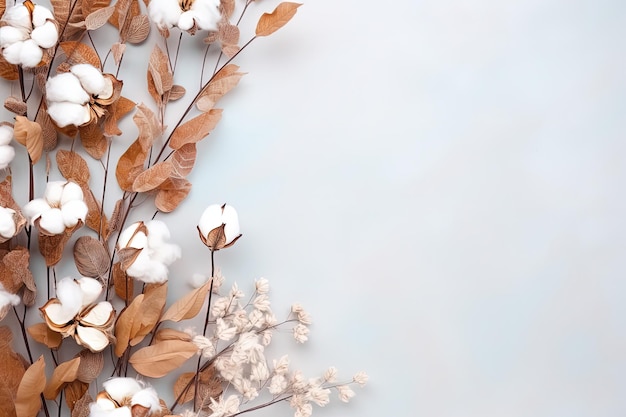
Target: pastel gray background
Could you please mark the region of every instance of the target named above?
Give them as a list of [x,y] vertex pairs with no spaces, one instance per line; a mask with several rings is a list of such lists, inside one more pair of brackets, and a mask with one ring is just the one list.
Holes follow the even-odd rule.
[[[259,39],[236,61],[248,75],[221,103],[225,110],[221,124],[201,146],[203,154],[190,179],[196,186],[178,214],[158,217],[172,223],[173,238],[183,246],[184,259],[172,268],[180,293],[187,291],[186,278],[193,272],[208,272],[206,253],[196,236],[195,223],[206,204],[228,202],[238,209],[244,237],[231,249],[218,253],[217,261],[230,283],[235,280],[246,290],[257,277],[266,276],[273,286],[273,304],[277,313],[299,300],[314,317],[310,343],[300,347],[285,343],[296,365],[312,376],[335,364],[346,378],[365,369],[372,380],[348,406],[337,401],[313,414],[326,417],[431,416],[443,417],[558,416],[622,416],[626,411],[626,310],[624,306],[626,257],[624,180],[626,88],[626,3],[618,1],[512,0],[402,0],[393,2],[312,0],[301,7],[292,23],[268,39]],[[145,90],[145,57],[127,54],[122,75],[127,91]],[[199,48],[181,55],[181,83],[196,79],[200,38],[185,41]],[[273,9],[277,0],[256,2],[243,25],[252,28],[259,13]],[[290,416],[290,408],[281,405],[263,416]]]

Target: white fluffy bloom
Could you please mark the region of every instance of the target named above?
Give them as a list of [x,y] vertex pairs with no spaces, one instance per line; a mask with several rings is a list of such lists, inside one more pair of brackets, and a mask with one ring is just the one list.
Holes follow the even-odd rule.
[[0,282],[0,310],[4,309],[10,306],[17,306],[20,302],[20,297],[5,290],[4,286]]
[[198,225],[198,229],[200,233],[200,237],[204,244],[212,250],[217,250],[229,247],[241,236],[237,212],[233,207],[226,204],[221,205],[214,204],[207,207],[201,216]]
[[193,29],[194,27],[201,30],[216,31],[218,23],[222,17],[219,8],[220,4],[220,0],[151,0],[148,7],[148,13],[151,19],[162,30],[178,27],[182,30],[188,31]]
[[47,184],[44,197],[32,200],[23,207],[23,213],[31,225],[35,225],[38,221],[38,226],[43,233],[50,235],[57,235],[63,233],[65,229],[75,227],[79,221],[84,221],[88,211],[88,207],[83,200],[83,193],[81,188],[78,184],[68,181],[52,181]]
[[29,0],[22,3],[9,8],[5,11],[0,29],[0,49],[4,57],[9,63],[26,67],[35,67],[43,60],[43,49],[51,48],[58,42],[58,30],[51,11],[40,5],[35,5]]
[[164,222],[157,220],[153,220],[146,223],[142,222],[136,222],[124,230],[119,236],[118,245],[119,249],[130,248],[138,249],[139,252],[132,263],[125,271],[128,275],[147,283],[164,283],[168,278],[168,270],[167,266],[181,257],[181,250],[178,245],[172,244],[166,242],[170,236],[169,230]]
[[49,115],[60,128],[71,125],[78,126],[84,125],[90,122],[92,118],[92,112],[89,105],[91,99],[107,99],[113,96],[113,83],[111,79],[104,76],[100,70],[88,64],[79,64],[71,67],[69,72],[59,74],[49,79],[46,84],[46,96]]
[[7,168],[14,158],[15,154],[15,151],[13,147],[9,145],[13,137],[13,129],[10,125],[2,124],[0,127],[0,169]]
[[158,395],[152,387],[147,386],[143,383],[132,378],[122,377],[110,379],[103,383],[104,391],[98,394],[96,402],[90,404],[90,417],[130,417],[136,413],[131,409],[136,405],[144,410],[140,415],[148,416],[155,415],[161,415],[162,409]]
[[8,208],[4,207],[0,207],[0,235],[3,239],[1,240],[9,239],[16,235],[17,229],[16,218],[16,214],[15,210]]

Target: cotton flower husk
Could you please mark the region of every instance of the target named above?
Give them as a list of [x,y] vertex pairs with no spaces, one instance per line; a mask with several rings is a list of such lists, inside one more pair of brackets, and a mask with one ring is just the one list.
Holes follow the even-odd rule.
[[218,250],[232,246],[241,235],[237,212],[232,206],[225,204],[222,205],[214,204],[207,207],[201,216],[198,225],[198,230],[203,243],[212,250]]

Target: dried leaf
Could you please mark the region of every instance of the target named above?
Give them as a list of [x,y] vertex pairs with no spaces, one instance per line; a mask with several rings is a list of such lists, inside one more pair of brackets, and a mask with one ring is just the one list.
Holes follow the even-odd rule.
[[104,365],[104,358],[102,352],[93,353],[88,349],[83,349],[78,355],[80,358],[80,363],[78,369],[76,378],[77,380],[88,384],[95,380],[100,374]]
[[82,12],[87,15],[88,15],[98,10],[109,6],[112,0],[83,0],[81,5],[82,7]]
[[158,330],[153,341],[157,343],[168,340],[173,340],[192,341],[191,336],[187,333],[178,330],[166,328],[167,329],[162,329]]
[[170,70],[167,56],[156,44],[151,53],[149,60],[148,72],[152,79],[156,92],[159,96],[163,96],[167,91],[171,90],[173,83],[173,76]]
[[86,215],[85,223],[88,227],[100,235],[107,237],[105,233],[109,228],[107,219],[102,211],[102,207],[99,201],[97,201],[90,188],[86,186],[81,186],[83,193],[84,200],[88,208],[87,217]]
[[184,87],[180,85],[173,85],[172,88],[169,93],[168,100],[171,101],[175,101],[181,98],[185,95],[186,91]]
[[121,357],[129,346],[130,342],[136,335],[134,329],[140,329],[140,317],[138,317],[145,295],[140,293],[119,315],[115,324],[115,334],[116,342],[114,352],[117,357]]
[[48,152],[52,150],[56,147],[58,139],[57,132],[54,124],[47,112],[45,100],[41,100],[41,101],[35,120],[42,128],[43,141],[43,145],[44,151]]
[[62,342],[62,336],[60,333],[52,331],[44,322],[31,325],[27,330],[30,336],[36,341],[46,346],[51,349],[58,349]]
[[113,267],[113,280],[115,292],[117,296],[123,300],[128,302],[132,297],[134,293],[134,280],[130,277],[123,271],[119,262],[116,262]]
[[227,57],[231,58],[235,56],[240,50],[240,47],[237,45],[232,45],[222,44],[222,51]]
[[27,112],[27,104],[19,98],[12,96],[10,96],[5,99],[4,106],[7,110],[11,111],[11,112],[21,116],[25,116]]
[[119,66],[122,57],[124,53],[126,48],[126,44],[117,42],[112,45],[111,49],[115,63],[115,64]]
[[5,60],[1,53],[0,55],[0,77],[7,80],[11,81],[18,80],[19,76],[18,66],[10,63]]
[[[199,375],[199,384],[198,407],[202,404],[208,405],[212,403],[208,398],[217,398],[223,392],[222,382],[218,375],[217,371],[213,365],[201,371]],[[194,399],[195,395],[195,372],[188,372],[180,375],[174,385],[174,394],[175,398],[181,398],[180,403],[183,404]]]
[[96,51],[91,47],[83,43],[75,41],[67,41],[65,42],[61,42],[59,45],[67,57],[67,62],[71,65],[81,64],[86,63],[91,65],[98,69],[101,69],[101,64],[100,59]]
[[42,129],[39,123],[28,120],[25,116],[15,116],[16,121],[14,127],[14,135],[17,142],[25,146],[33,164],[35,164],[40,158],[43,152],[43,140]]
[[15,400],[15,406],[17,417],[35,417],[41,408],[41,404],[40,395],[43,391],[46,385],[45,364],[43,354],[39,359],[28,368],[22,378],[18,388]]
[[200,95],[196,105],[200,111],[206,112],[212,109],[217,101],[237,85],[242,77],[245,73],[236,71],[240,68],[233,64],[229,64],[217,73],[202,92]]
[[[65,229],[64,233],[52,236],[46,235],[40,232],[38,236],[39,249],[45,260],[46,266],[50,267],[56,265],[61,260],[64,248],[74,231],[83,226],[83,221],[79,221],[77,225],[70,229]],[[39,224],[37,220],[35,224]]]
[[101,241],[90,236],[82,236],[75,242],[73,254],[76,266],[80,274],[87,277],[96,278],[103,278],[108,274],[110,261],[107,249]]
[[118,128],[117,123],[119,120],[136,107],[134,102],[124,97],[119,97],[119,99],[111,104],[109,108],[107,117],[105,117],[104,127],[104,131],[105,135],[112,136],[117,135],[117,136],[122,134],[122,131]]
[[185,144],[174,152],[171,159],[173,168],[173,174],[181,178],[185,177],[190,173],[193,168],[196,159],[197,153],[196,145],[193,143]]
[[[0,381],[9,391],[11,393],[11,397],[14,398],[21,380],[25,372],[26,367],[22,359],[11,347],[12,335],[10,328],[6,326],[2,326],[0,329],[0,365]],[[2,405],[0,402],[0,408]]]
[[256,29],[256,36],[267,36],[273,33],[285,25],[295,15],[297,8],[302,5],[298,3],[286,2],[281,2],[272,13],[264,13],[259,20]]
[[187,180],[183,178],[175,178],[169,177],[159,188],[155,200],[155,204],[158,210],[168,213],[176,209],[181,202],[187,197],[191,189],[191,183]]
[[116,231],[117,231],[121,223],[123,214],[122,210],[124,202],[124,199],[120,199],[116,202],[107,230],[107,236]]
[[[69,15],[72,3],[66,0],[51,0],[50,2],[53,8],[53,12],[55,19],[59,25],[63,25],[69,18]],[[60,27],[58,32],[62,31],[63,27]]]
[[[94,401],[91,397],[88,392],[85,392],[83,396],[79,400],[74,403],[74,407],[71,410],[71,417],[89,417],[90,413],[90,404]],[[72,385],[77,383],[79,381],[75,381],[74,383],[68,385],[68,387],[72,386]],[[65,397],[69,399],[69,394]]]
[[4,417],[17,417],[15,407],[13,401],[14,399],[12,393],[6,385],[3,380],[0,380],[0,414]]
[[105,25],[115,10],[115,6],[109,6],[107,7],[101,8],[90,13],[89,13],[85,19],[85,25],[87,30],[95,30]]
[[219,8],[222,16],[227,19],[231,16],[235,9],[235,0],[221,0],[220,2],[220,6]]
[[[87,396],[91,399],[87,392],[89,384],[82,382],[78,379],[67,384],[64,389],[65,399],[66,403],[68,407],[72,413],[72,417],[76,416],[75,415],[74,411],[78,404],[80,404],[81,399]],[[87,406],[87,413],[83,416],[88,417],[89,415],[89,409]]]
[[161,319],[161,322],[168,321],[172,321],[177,322],[195,317],[201,309],[204,303],[205,298],[210,288],[211,279],[202,286],[190,292],[174,303],[164,314]]
[[89,169],[85,160],[77,153],[73,151],[59,150],[56,155],[56,159],[59,170],[63,176],[63,177],[80,185],[87,185],[90,177]]
[[220,120],[222,113],[222,109],[211,109],[210,111],[200,114],[187,122],[179,126],[173,131],[169,144],[171,148],[178,149],[184,145],[190,143],[195,143],[205,138],[215,127]]
[[154,328],[158,322],[165,306],[167,294],[167,282],[162,284],[151,284],[146,286],[142,303],[140,318],[140,325],[139,329],[132,337],[129,345],[134,346],[141,342]]
[[218,26],[218,35],[220,39],[223,44],[232,45],[237,45],[239,41],[240,33],[238,26],[234,25],[227,21],[222,21]]
[[139,136],[118,160],[118,164],[116,168],[116,177],[121,188],[125,191],[132,191],[132,187],[136,177],[142,172],[146,160],[148,156],[148,152],[155,138],[162,133],[161,126],[153,112],[143,104],[139,104],[138,110],[133,118],[139,129]]
[[58,395],[65,384],[76,380],[81,359],[80,356],[69,361],[61,363],[54,369],[52,376],[44,391],[44,397],[49,400],[54,400]]
[[192,342],[188,342],[177,340],[166,341],[140,349],[130,357],[129,362],[138,373],[145,376],[153,378],[159,378],[164,376],[178,368],[186,361],[197,353],[197,347]]
[[148,36],[150,32],[150,22],[147,15],[138,15],[133,17],[129,26],[128,31],[126,35],[126,42],[133,44],[137,44],[143,42]]
[[152,166],[137,176],[132,187],[134,192],[146,192],[158,188],[164,181],[168,179],[174,167],[170,161],[162,161]]
[[80,135],[81,142],[87,153],[95,159],[101,159],[107,150],[108,144],[107,138],[104,135],[104,133],[98,124],[94,122],[78,128]]

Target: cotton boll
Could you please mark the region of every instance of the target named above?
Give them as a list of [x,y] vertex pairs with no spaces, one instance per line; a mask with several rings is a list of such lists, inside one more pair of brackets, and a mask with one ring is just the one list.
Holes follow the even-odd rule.
[[4,146],[0,146],[0,169],[4,169],[8,167],[13,160],[15,155],[15,151],[13,147],[6,145]]
[[151,0],[148,6],[148,13],[152,21],[161,29],[170,28],[177,25],[182,12],[177,0]]
[[90,406],[90,412],[89,417],[132,417],[132,414],[130,408],[126,407],[115,408],[110,410],[101,408],[101,406],[97,403],[91,403]]
[[47,112],[54,121],[59,127],[65,127],[71,125],[80,126],[88,123],[91,119],[91,114],[88,105],[83,105],[64,101],[62,102],[55,102],[49,103]]
[[10,25],[10,26],[23,28],[29,30],[31,29],[31,18],[30,13],[26,7],[22,4],[12,7],[7,9],[4,14],[2,20]]
[[1,283],[0,285],[0,308],[3,308],[9,305],[17,306],[20,302],[20,297],[14,294],[12,294],[6,291],[2,285]]
[[62,215],[63,223],[66,228],[71,228],[77,225],[79,221],[84,221],[86,217],[88,210],[88,206],[82,201],[76,200],[64,204],[61,210]]
[[47,185],[44,194],[44,199],[48,202],[51,207],[60,207],[61,203],[61,199],[64,187],[67,182],[65,181],[51,181],[47,183]]
[[73,182],[65,182],[61,194],[60,200],[61,206],[69,202],[74,200],[78,200],[83,201],[84,196],[81,187],[77,184]]
[[50,10],[43,6],[39,5],[35,5],[32,16],[32,22],[35,27],[39,27],[45,24],[47,20],[54,20],[53,14]]
[[135,405],[137,404],[150,409],[150,413],[156,413],[161,410],[161,406],[159,400],[158,394],[156,392],[153,388],[149,387],[141,390],[134,394],[131,400],[131,405]]
[[170,265],[175,261],[181,258],[181,249],[178,245],[172,244],[164,243],[159,246],[153,249],[152,258],[157,261],[166,265]]
[[40,217],[43,212],[51,209],[50,205],[49,205],[45,199],[41,198],[32,200],[25,205],[22,209],[22,213],[28,220],[31,226],[33,225],[35,220]]
[[10,26],[0,27],[0,48],[6,47],[14,43],[28,39],[28,32],[22,28],[18,28]]
[[147,239],[146,235],[142,232],[137,232],[137,230],[144,222],[136,222],[125,229],[119,236],[118,240],[118,244],[119,248],[131,247],[138,249],[142,249],[147,246]]
[[63,73],[51,78],[50,78],[46,84],[46,90],[47,100],[50,102],[63,102],[65,101],[80,104],[84,104],[88,102],[90,98],[86,91],[83,88],[78,78],[73,73]]
[[148,246],[155,248],[159,246],[167,239],[169,239],[170,235],[169,229],[165,223],[159,220],[152,220],[146,223],[146,227],[148,228]]
[[105,87],[105,80],[100,71],[91,65],[87,64],[79,64],[71,67],[70,71],[78,78],[83,89],[90,94],[95,95],[99,94]]
[[57,235],[63,233],[66,228],[61,210],[57,208],[53,208],[46,211],[41,214],[39,222],[39,227],[49,234],[53,235]]
[[82,306],[82,292],[77,282],[73,279],[69,277],[66,277],[57,282],[56,291],[56,297],[60,302],[64,310],[72,313],[72,315],[76,315]]
[[54,46],[57,42],[58,38],[58,34],[56,25],[52,21],[48,21],[41,26],[35,28],[31,33],[31,38],[38,45],[42,48],[50,48]]
[[19,41],[12,44],[8,46],[3,49],[2,53],[7,62],[16,65],[21,65],[21,53],[23,45],[23,41]]
[[117,378],[113,378],[108,380],[103,383],[103,386],[106,391],[111,397],[111,398],[119,403],[121,403],[124,398],[131,398],[135,393],[139,391],[143,388],[141,384],[136,379],[127,377],[121,377]]
[[194,12],[190,10],[183,12],[180,16],[177,26],[182,30],[186,30],[185,31],[189,30],[193,27],[194,23]]
[[221,15],[219,10],[220,0],[195,0],[191,8],[194,13],[194,17],[197,25],[201,30],[216,31],[217,29],[217,25],[221,18]]
[[102,291],[102,284],[98,280],[91,278],[86,277],[82,277],[76,281],[81,291],[81,305],[84,306],[94,303],[100,295]]
[[29,68],[36,67],[41,61],[43,57],[43,53],[41,49],[37,43],[33,39],[29,39],[24,41],[20,52],[20,59],[22,66]]
[[14,236],[16,232],[15,211],[9,208],[4,207],[0,207],[0,236],[6,239],[10,238]]
[[13,132],[14,132],[13,128],[9,125],[0,125],[0,145],[8,145],[11,141],[13,137]]

